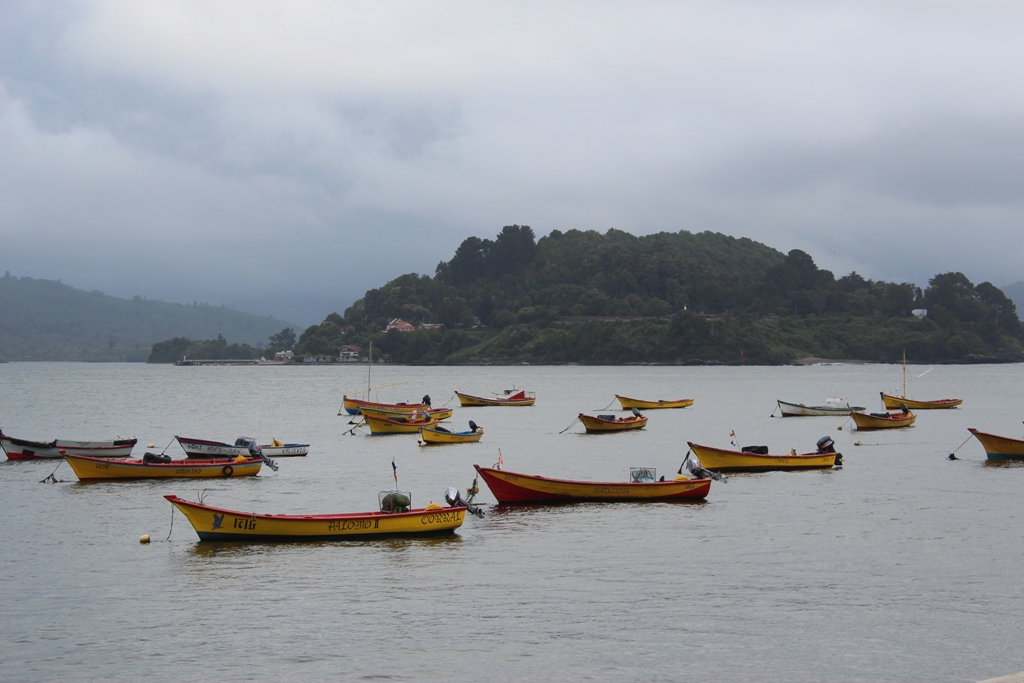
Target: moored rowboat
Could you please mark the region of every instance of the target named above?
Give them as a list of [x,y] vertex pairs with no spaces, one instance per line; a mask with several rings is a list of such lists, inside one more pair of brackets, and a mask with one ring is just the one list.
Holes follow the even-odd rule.
[[535,404],[535,393],[521,390],[511,390],[505,390],[502,396],[497,398],[493,398],[481,397],[467,394],[456,391],[454,392],[459,399],[461,407],[504,406],[531,406]]
[[634,408],[641,410],[650,409],[665,409],[684,408],[693,405],[694,399],[659,400],[653,401],[630,398],[616,394],[615,395],[624,411]]
[[349,414],[355,415],[360,413],[362,407],[374,408],[404,413],[410,413],[426,409],[430,407],[427,403],[387,403],[375,402],[344,396],[343,399],[343,409]]
[[681,476],[671,481],[599,482],[555,479],[534,475],[529,475],[473,465],[500,504],[541,504],[583,502],[676,501],[704,499],[709,494],[711,479],[688,479]]
[[408,433],[418,433],[421,427],[432,427],[441,421],[430,417],[417,418],[410,414],[408,418],[380,418],[364,414],[363,419],[373,435]]
[[[380,418],[408,418],[413,413],[388,410],[364,406],[359,410],[364,416],[368,415]],[[452,408],[430,408],[417,411],[420,415],[427,415],[437,420],[442,420],[450,418],[454,412]]]
[[[244,437],[239,437],[233,445],[228,443],[175,436],[188,458],[198,459],[211,458],[215,459],[224,458],[233,458],[240,455],[249,456],[249,444],[251,439]],[[268,457],[292,457],[307,456],[309,449],[309,444],[283,443],[274,440],[268,445],[261,446],[262,453]]]
[[396,513],[376,512],[306,515],[271,515],[237,511],[209,506],[184,500],[174,495],[164,495],[166,499],[185,515],[202,541],[302,541],[353,540],[397,536],[421,536],[453,533],[463,522],[466,510],[465,506],[444,508],[438,505]]
[[63,458],[67,454],[120,458],[129,456],[134,446],[138,442],[136,438],[104,441],[79,441],[56,439],[49,442],[42,442],[19,439],[6,435],[0,429],[0,446],[10,460],[23,460],[53,458]]
[[483,435],[483,430],[478,428],[476,430],[461,432],[452,432],[436,426],[432,428],[424,426],[420,428],[420,440],[426,445],[441,444],[466,443],[479,442]]
[[866,408],[859,406],[851,406],[846,402],[835,401],[829,400],[826,405],[811,406],[787,402],[780,400],[776,400],[781,413],[782,417],[803,416],[845,416],[854,410],[863,410]]
[[722,472],[745,472],[776,471],[831,468],[837,464],[837,458],[841,464],[841,455],[833,451],[798,454],[776,455],[723,449],[687,442],[690,448],[705,469]]
[[641,429],[647,424],[648,418],[644,416],[639,416],[635,415],[617,418],[612,415],[604,416],[591,416],[580,413],[578,418],[583,424],[587,433],[602,433]]
[[166,462],[148,462],[144,459],[118,459],[69,455],[65,458],[81,481],[125,479],[164,478],[226,478],[257,475],[263,464],[263,460],[258,458],[250,458],[240,461],[226,459],[216,460],[170,460]]
[[910,410],[947,409],[954,408],[962,404],[963,399],[941,399],[926,401],[914,400],[886,394],[880,391],[883,403],[886,408],[890,410],[895,410],[900,409],[903,404]]
[[857,430],[868,430],[887,429],[908,427],[916,421],[916,415],[909,412],[904,413],[900,412],[890,412],[886,414],[878,413],[865,413],[857,411],[851,411],[850,414],[857,426]]
[[979,440],[985,451],[988,459],[995,460],[1013,460],[1024,459],[1024,440],[1015,439],[978,431],[972,427],[967,429]]

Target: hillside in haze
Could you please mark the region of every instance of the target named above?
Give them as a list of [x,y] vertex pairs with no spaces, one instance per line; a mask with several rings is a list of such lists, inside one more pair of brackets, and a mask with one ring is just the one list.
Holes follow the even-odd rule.
[[[394,361],[410,363],[785,363],[808,357],[894,362],[904,352],[917,362],[991,362],[1024,360],[1024,330],[1013,303],[992,283],[973,284],[960,272],[936,274],[924,291],[912,284],[868,280],[854,272],[837,278],[800,249],[785,254],[755,241],[709,232],[681,232],[635,236],[619,230],[553,232],[537,241],[529,226],[506,226],[495,239],[467,238],[450,259],[437,265],[434,276],[407,274],[368,292],[341,315],[332,312],[321,324],[305,329],[294,349],[297,355],[336,355],[341,344],[374,345],[374,349]],[[396,317],[416,327],[386,331]]]
[[1015,303],[1019,316],[1024,310],[1024,281],[1020,281],[1012,284],[1001,287],[1001,289],[1009,299],[1010,299]]
[[129,300],[105,295],[98,291],[88,292],[51,280],[12,277],[8,272],[0,281],[0,361],[146,361],[154,343],[174,337],[209,339],[221,335],[231,342],[246,343],[261,348],[266,346],[269,337],[291,324],[275,318],[255,315],[220,306],[196,303],[189,305],[163,302],[135,297]]

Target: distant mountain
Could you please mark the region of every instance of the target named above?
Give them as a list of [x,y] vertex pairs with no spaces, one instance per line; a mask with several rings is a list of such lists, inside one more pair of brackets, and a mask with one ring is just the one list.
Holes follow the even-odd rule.
[[211,339],[221,335],[232,343],[245,343],[261,348],[267,345],[268,337],[293,324],[271,317],[254,315],[226,307],[203,304],[178,304],[135,297],[129,300],[106,295],[99,291],[87,292],[55,281],[12,276],[8,273],[0,279],[0,361],[146,361],[154,343],[176,337]]
[[1012,300],[1016,307],[1018,316],[1024,321],[1024,292],[1024,281],[1020,281],[1000,288],[1008,298]]

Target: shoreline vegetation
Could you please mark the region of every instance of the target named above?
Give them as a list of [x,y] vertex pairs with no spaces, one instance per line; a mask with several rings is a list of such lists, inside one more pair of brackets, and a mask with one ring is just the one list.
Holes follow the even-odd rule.
[[[635,236],[619,230],[553,232],[537,241],[529,226],[505,226],[494,240],[468,237],[449,260],[438,263],[433,276],[409,273],[368,291],[341,314],[334,312],[296,337],[289,327],[273,337],[266,350],[253,349],[267,358],[289,350],[291,363],[365,361],[371,342],[375,361],[420,365],[802,365],[822,363],[898,363],[904,352],[916,363],[947,364],[1023,362],[1024,330],[1013,302],[989,281],[974,285],[961,272],[938,273],[924,290],[912,284],[867,280],[855,272],[839,277],[817,267],[809,255],[797,249],[785,254],[752,240],[708,232],[681,232]],[[154,346],[149,362],[172,362],[182,357],[201,358],[198,347],[183,348],[188,340],[171,340]],[[171,341],[178,355],[165,354]]]

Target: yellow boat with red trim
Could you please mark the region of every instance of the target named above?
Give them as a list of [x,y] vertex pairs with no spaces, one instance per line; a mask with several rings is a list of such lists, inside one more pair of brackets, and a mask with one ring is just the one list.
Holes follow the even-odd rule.
[[[705,446],[688,441],[688,445],[705,469],[720,472],[747,472],[776,471],[831,468],[842,462],[842,456],[833,450],[822,452],[819,447],[819,452],[798,454],[794,452],[784,455],[777,455],[747,451],[738,451]],[[829,438],[827,449],[833,447]]]
[[695,399],[689,399],[661,400],[653,401],[631,398],[615,394],[623,410],[628,410],[635,408],[640,410],[657,409],[667,409],[684,408],[693,405]]
[[505,390],[502,396],[495,398],[490,398],[471,395],[456,391],[454,392],[459,399],[461,407],[506,406],[530,406],[534,405],[536,399],[534,393],[521,390],[510,389],[512,390]]
[[909,399],[880,392],[883,403],[887,410],[899,410],[904,405],[910,410],[947,409],[956,408],[962,404],[963,400],[954,398],[925,401]]
[[81,481],[161,478],[227,478],[249,476],[255,476],[260,470],[264,461],[259,458],[207,460],[190,459],[148,462],[144,459],[107,458],[88,456],[80,456],[68,454],[66,460]]
[[858,430],[872,430],[902,428],[911,426],[916,420],[916,415],[908,411],[904,412],[890,411],[886,413],[866,413],[858,411],[851,411],[850,415],[853,419],[856,425]]
[[166,499],[184,514],[202,541],[246,541],[250,542],[352,540],[398,536],[420,536],[450,534],[462,525],[467,507],[463,506],[446,508],[435,504],[405,512],[369,512],[307,515],[263,514],[230,510],[187,501],[174,495],[164,495]]
[[578,418],[583,424],[587,433],[601,433],[616,432],[641,429],[647,425],[648,418],[641,415],[634,415],[617,418],[611,415],[603,416],[602,415],[594,416],[579,413]]

